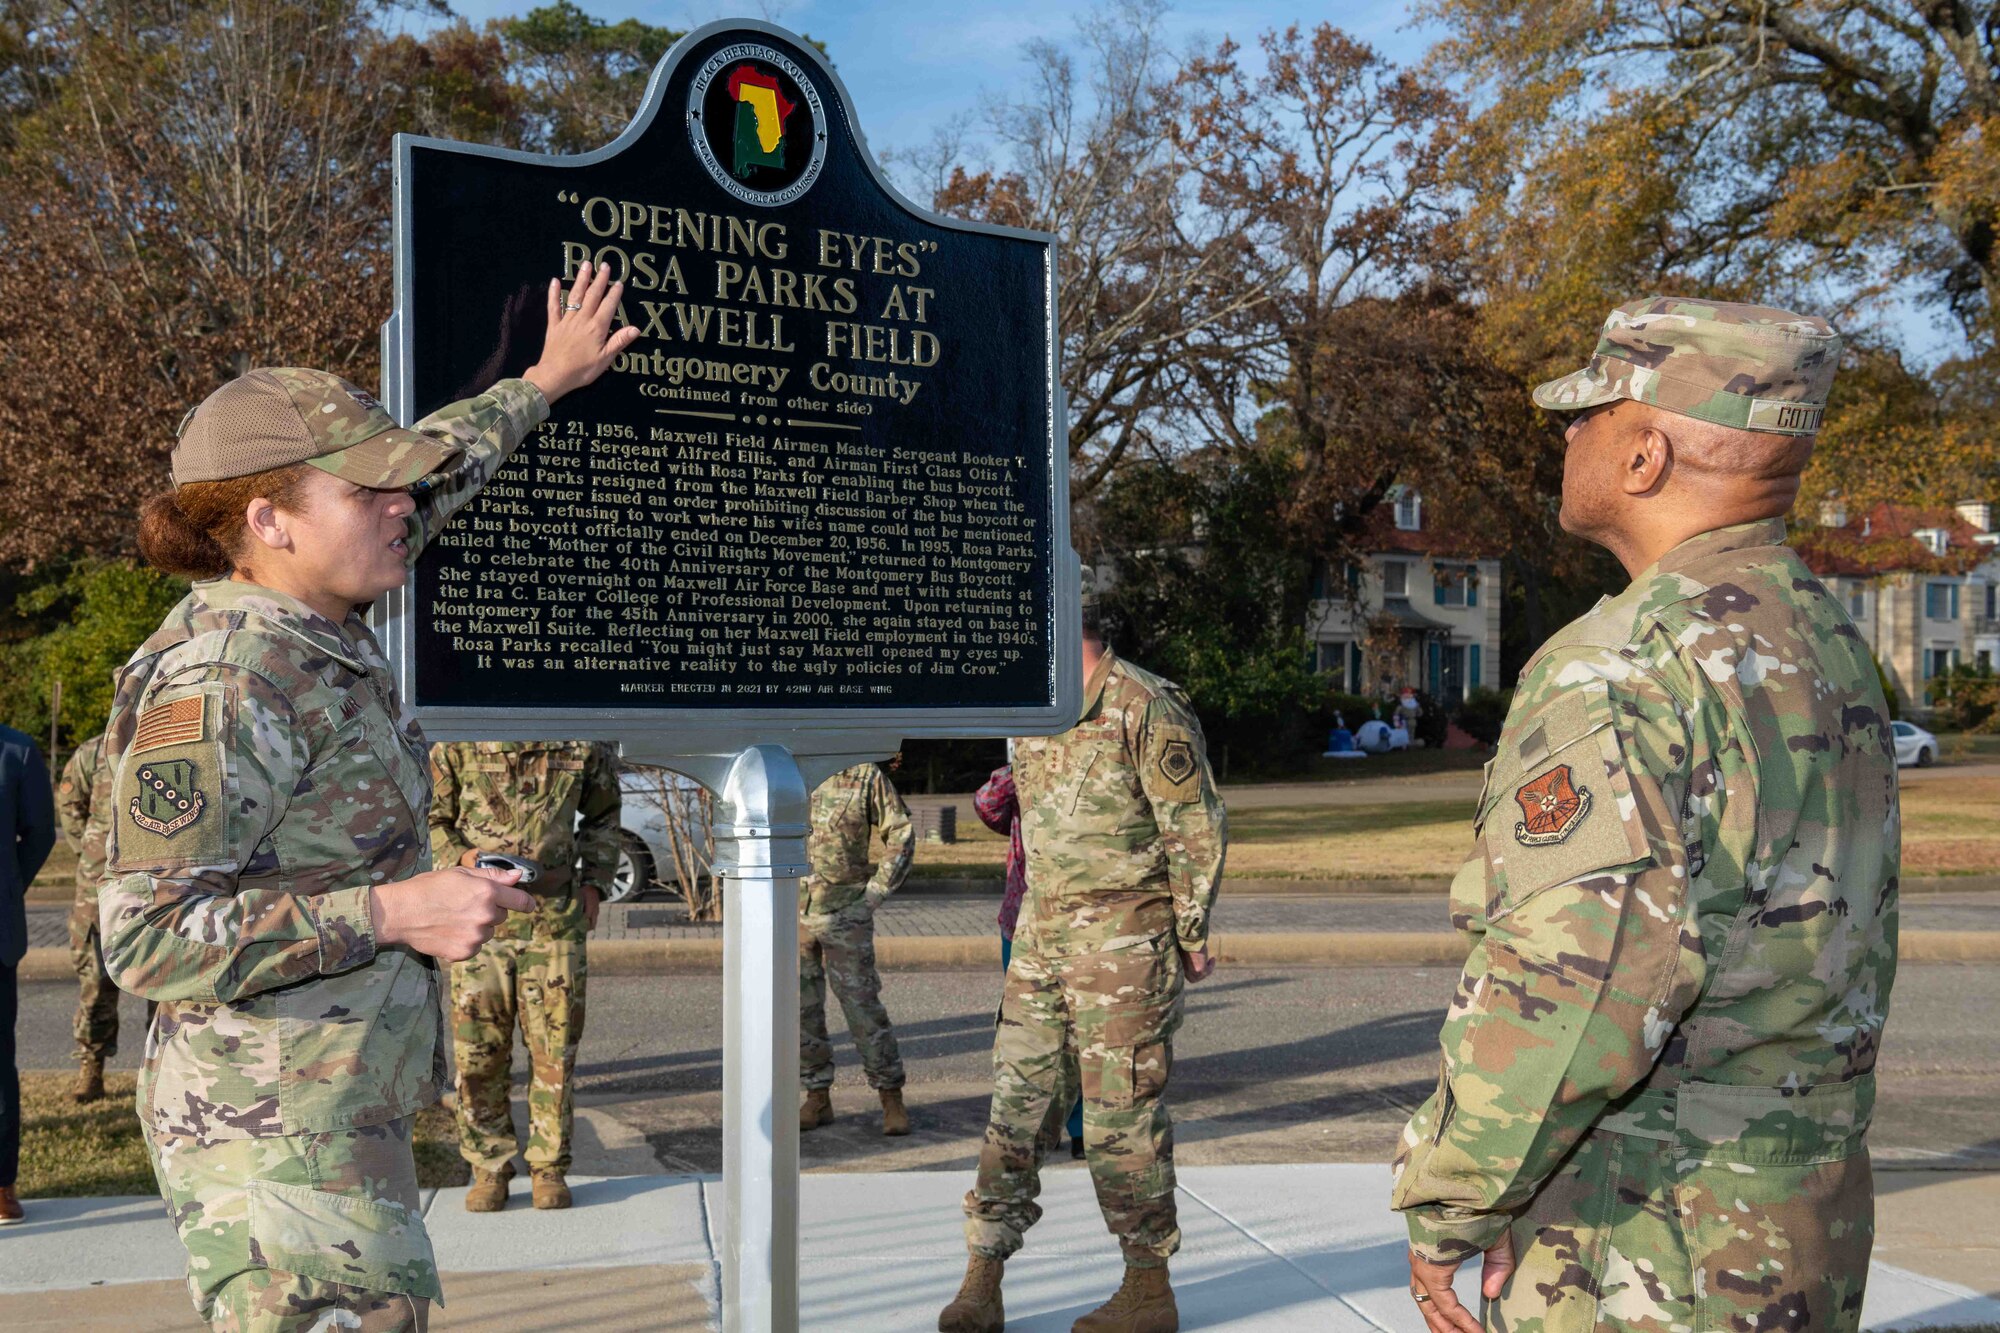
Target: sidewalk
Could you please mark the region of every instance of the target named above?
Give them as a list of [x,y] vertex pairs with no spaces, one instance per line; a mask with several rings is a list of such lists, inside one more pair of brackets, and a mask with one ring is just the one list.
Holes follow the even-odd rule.
[[[444,1329],[715,1329],[720,1192],[712,1177],[574,1178],[577,1208],[569,1213],[534,1213],[518,1187],[510,1210],[497,1216],[466,1214],[457,1189],[432,1193],[426,1211],[449,1302],[432,1326]],[[1407,1295],[1400,1227],[1386,1207],[1388,1170],[1366,1164],[1187,1168],[1180,1173],[1184,1248],[1173,1269],[1185,1329],[1421,1333],[1423,1324]],[[802,1180],[802,1327],[872,1333],[929,1330],[963,1274],[959,1201],[970,1175],[960,1172],[806,1176]],[[191,1329],[197,1327],[177,1281],[181,1255],[156,1199],[37,1201],[32,1224],[0,1234],[0,1327]],[[1110,1294],[1120,1275],[1117,1249],[1104,1230],[1083,1169],[1051,1168],[1042,1199],[1048,1212],[1007,1274],[1008,1328],[1016,1333],[1058,1333]],[[1870,1278],[1866,1327],[1883,1330],[2000,1322],[2000,1300],[1878,1261]]]

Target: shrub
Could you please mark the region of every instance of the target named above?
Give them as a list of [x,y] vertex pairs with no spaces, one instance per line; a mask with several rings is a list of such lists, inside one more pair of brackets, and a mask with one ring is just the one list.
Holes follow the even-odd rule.
[[1473,689],[1459,708],[1454,720],[1461,729],[1485,746],[1494,746],[1499,739],[1511,701],[1511,691],[1502,691],[1481,686]]

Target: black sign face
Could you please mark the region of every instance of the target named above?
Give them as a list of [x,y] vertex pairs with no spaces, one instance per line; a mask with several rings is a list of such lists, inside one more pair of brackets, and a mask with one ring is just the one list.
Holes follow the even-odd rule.
[[570,396],[421,557],[404,609],[409,700],[423,709],[731,709],[755,712],[1049,709],[1056,703],[1052,559],[1068,552],[1051,344],[1052,254],[1048,237],[952,222],[915,210],[887,190],[867,159],[842,88],[817,57],[773,29],[716,26],[688,37],[663,62],[634,127],[609,148],[582,158],[542,158],[411,139],[398,141],[398,315],[389,352],[398,409],[415,418],[527,368],[540,350],[547,284],[591,261],[626,283],[617,322],[642,333],[598,384]]

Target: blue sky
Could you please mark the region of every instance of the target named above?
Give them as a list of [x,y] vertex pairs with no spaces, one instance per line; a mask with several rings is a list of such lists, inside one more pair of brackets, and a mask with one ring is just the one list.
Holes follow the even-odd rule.
[[[1090,0],[825,0],[775,0],[729,4],[692,0],[577,0],[585,11],[609,21],[633,16],[648,23],[683,29],[720,18],[757,17],[823,40],[852,95],[871,145],[877,152],[918,146],[929,141],[932,125],[955,114],[976,111],[982,92],[1003,92],[1023,76],[1022,44],[1038,36],[1067,39]],[[1264,29],[1328,20],[1400,61],[1415,61],[1428,45],[1422,34],[1410,30],[1405,6],[1394,4],[1315,4],[1300,0],[1180,0],[1166,15],[1164,26],[1173,47],[1197,38],[1233,37],[1248,46]],[[492,17],[522,13],[542,0],[450,0],[455,11],[477,24]]]

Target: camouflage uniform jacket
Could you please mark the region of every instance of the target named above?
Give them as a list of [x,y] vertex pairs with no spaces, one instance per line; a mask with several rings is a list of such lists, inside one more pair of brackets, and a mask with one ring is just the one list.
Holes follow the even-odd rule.
[[[117,794],[100,913],[107,967],[121,989],[162,1003],[140,1082],[139,1109],[149,1131],[210,1139],[307,1134],[395,1120],[435,1101],[443,1072],[442,1008],[435,962],[402,946],[377,948],[369,890],[429,869],[427,745],[414,722],[403,724],[387,661],[358,609],[339,625],[277,591],[227,578],[197,584],[120,673],[107,741]],[[416,497],[408,538],[410,560],[548,413],[538,389],[511,379],[423,420],[416,429],[461,444],[465,452]]]
[[544,911],[510,914],[495,935],[501,938],[525,938],[568,930],[577,913],[570,911],[573,880],[604,895],[610,891],[618,863],[621,797],[615,752],[608,744],[589,742],[479,742],[440,743],[431,749],[433,796],[428,829],[435,865],[457,865],[472,848],[531,858],[543,868],[539,878],[522,888],[544,902]]
[[63,768],[56,794],[56,805],[63,833],[78,858],[75,874],[79,900],[94,901],[106,866],[105,846],[112,815],[112,784],[101,771],[105,738],[101,733],[81,743]]
[[[898,890],[907,878],[914,852],[914,833],[906,805],[878,765],[864,762],[832,775],[815,790],[811,799],[807,854],[812,871],[799,882],[799,911],[806,915],[829,914],[843,910],[868,895],[878,903]],[[879,827],[887,854],[870,876],[871,833]]]
[[1171,935],[1190,953],[1205,947],[1226,851],[1226,814],[1214,785],[1200,725],[1179,687],[1120,659],[1108,648],[1085,684],[1080,721],[1057,736],[1015,738],[1013,763],[1029,892],[1015,931],[1016,948],[1048,956],[1102,952],[1153,943]]
[[1452,884],[1454,922],[1475,941],[1443,1030],[1440,1087],[1406,1127],[1394,1193],[1417,1250],[1434,1259],[1462,1259],[1490,1245],[1586,1133],[1625,1133],[1679,1144],[1683,1171],[1709,1160],[1772,1163],[1832,1160],[1858,1150],[1872,1110],[1875,1060],[1894,978],[1900,845],[1898,788],[1885,701],[1867,647],[1838,603],[1785,545],[1781,520],[1717,529],[1689,540],[1552,640],[1525,668],[1476,815],[1477,848]]

